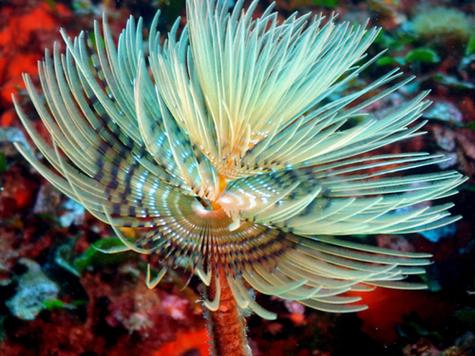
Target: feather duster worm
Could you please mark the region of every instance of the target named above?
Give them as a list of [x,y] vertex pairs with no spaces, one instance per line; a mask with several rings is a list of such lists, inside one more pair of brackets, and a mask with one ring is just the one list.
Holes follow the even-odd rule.
[[[15,146],[44,177],[65,194],[83,204],[92,215],[111,225],[124,245],[108,252],[132,251],[159,256],[159,264],[147,269],[147,285],[154,288],[169,268],[186,265],[207,285],[213,285],[212,299],[203,302],[212,311],[218,310],[223,286],[240,308],[249,309],[266,319],[276,316],[256,304],[249,289],[299,302],[311,308],[331,312],[354,312],[364,309],[359,297],[344,295],[349,291],[366,291],[378,286],[393,288],[418,289],[425,285],[402,281],[408,275],[421,274],[431,255],[388,250],[335,237],[356,234],[405,234],[436,228],[460,219],[447,212],[452,204],[430,205],[422,203],[452,195],[465,178],[457,172],[440,172],[406,175],[407,171],[445,161],[443,156],[422,153],[366,154],[383,146],[422,134],[419,118],[428,104],[425,92],[381,115],[368,114],[366,108],[412,81],[395,69],[347,96],[334,96],[378,58],[365,59],[365,52],[378,34],[378,29],[335,22],[333,18],[295,14],[281,21],[271,5],[259,18],[253,15],[259,1],[253,1],[245,11],[240,0],[231,12],[222,0],[187,0],[187,25],[179,31],[178,19],[164,42],[156,29],[159,15],[155,16],[146,43],[142,36],[142,20],[130,18],[116,45],[106,22],[94,26],[94,43],[88,43],[84,32],[72,40],[62,31],[67,50],[63,55],[56,44],[39,65],[40,93],[26,74],[24,79],[34,107],[51,136],[51,145],[37,133],[29,116],[15,103],[16,109],[30,137],[50,165],[46,165],[20,143]],[[121,234],[120,227],[133,227],[142,233],[138,239],[130,240]]]

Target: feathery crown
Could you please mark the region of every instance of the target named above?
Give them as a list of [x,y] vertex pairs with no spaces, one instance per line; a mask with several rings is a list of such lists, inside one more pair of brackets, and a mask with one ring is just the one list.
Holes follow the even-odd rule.
[[[376,286],[416,289],[425,285],[401,281],[408,275],[422,273],[430,255],[389,250],[332,237],[336,235],[411,233],[439,227],[460,219],[448,213],[451,204],[430,206],[422,203],[452,195],[464,179],[457,171],[404,175],[399,173],[445,161],[445,157],[421,153],[365,154],[383,146],[419,135],[424,122],[416,121],[428,104],[426,91],[382,115],[366,113],[366,108],[412,81],[395,69],[350,94],[334,98],[337,93],[375,61],[375,57],[364,62],[365,52],[378,34],[378,29],[335,23],[334,18],[295,14],[281,21],[271,5],[259,18],[253,16],[259,1],[253,1],[246,11],[239,0],[232,11],[220,0],[187,0],[187,25],[180,32],[178,19],[164,42],[156,29],[159,13],[154,19],[145,45],[141,20],[129,19],[116,47],[106,21],[94,27],[94,42],[87,43],[84,32],[72,40],[62,31],[67,50],[62,55],[55,43],[52,56],[47,52],[38,69],[42,93],[38,93],[28,75],[24,75],[27,90],[37,112],[52,138],[49,144],[37,132],[30,118],[15,101],[17,113],[37,148],[51,165],[52,170],[20,143],[15,146],[36,169],[60,191],[84,205],[92,215],[111,225],[124,246],[107,252],[133,251],[159,257],[159,272],[154,275],[149,264],[146,284],[153,288],[170,268],[183,263],[207,285],[216,278],[216,299],[204,303],[212,311],[219,306],[219,279],[214,271],[223,270],[238,305],[269,319],[276,316],[257,305],[247,288],[303,303],[318,310],[342,312],[363,310],[359,297],[344,295],[348,291],[367,291]],[[133,227],[141,231],[141,238],[128,240],[119,227]]]

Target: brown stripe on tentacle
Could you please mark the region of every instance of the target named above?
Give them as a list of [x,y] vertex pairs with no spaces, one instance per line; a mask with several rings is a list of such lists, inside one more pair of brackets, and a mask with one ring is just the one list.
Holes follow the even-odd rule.
[[175,262],[184,259],[195,267],[199,265],[205,270],[211,269],[215,270],[222,269],[229,275],[238,275],[247,268],[259,264],[270,269],[274,268],[279,257],[292,248],[295,244],[287,233],[261,225],[245,221],[235,230],[231,231],[229,227],[232,223],[232,219],[222,210],[197,211],[191,204],[200,204],[197,199],[193,202],[188,197],[170,194],[164,204],[170,210],[165,212],[166,216],[152,220],[157,222],[155,227],[144,231],[143,236],[135,241],[138,247],[149,249],[163,258]]

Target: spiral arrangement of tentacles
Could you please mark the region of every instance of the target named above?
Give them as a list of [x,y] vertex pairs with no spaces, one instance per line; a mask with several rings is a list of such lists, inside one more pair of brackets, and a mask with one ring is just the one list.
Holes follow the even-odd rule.
[[[388,250],[358,243],[336,235],[413,233],[442,226],[460,219],[447,211],[452,204],[432,205],[426,202],[452,195],[464,179],[458,172],[427,172],[427,166],[444,161],[445,157],[423,153],[367,154],[383,146],[422,134],[418,119],[429,104],[423,92],[402,105],[379,113],[369,113],[368,107],[412,81],[395,69],[348,95],[338,94],[377,58],[365,59],[365,52],[377,35],[378,29],[335,22],[334,18],[295,14],[282,21],[271,5],[259,16],[254,15],[258,0],[245,9],[241,0],[231,10],[220,0],[187,0],[187,25],[182,28],[178,19],[165,39],[157,32],[158,12],[144,41],[142,19],[130,18],[116,45],[106,21],[95,23],[92,37],[83,32],[72,40],[62,31],[67,50],[61,54],[57,43],[38,66],[42,91],[38,92],[29,76],[24,76],[27,90],[36,111],[50,135],[49,142],[38,133],[30,116],[15,102],[17,113],[36,147],[49,164],[19,143],[15,146],[36,169],[60,191],[84,205],[91,214],[112,226],[124,245],[107,252],[133,251],[154,256],[158,262],[147,270],[147,285],[153,288],[170,268],[188,268],[207,285],[216,278],[216,299],[203,302],[212,311],[219,306],[220,286],[216,271],[223,270],[238,305],[269,319],[276,316],[255,303],[251,289],[267,294],[298,301],[311,308],[335,312],[359,311],[365,308],[350,291],[368,291],[376,286],[416,289],[425,285],[403,281],[407,275],[421,274],[431,255]],[[132,227],[141,233],[138,239],[125,238],[120,227]]]

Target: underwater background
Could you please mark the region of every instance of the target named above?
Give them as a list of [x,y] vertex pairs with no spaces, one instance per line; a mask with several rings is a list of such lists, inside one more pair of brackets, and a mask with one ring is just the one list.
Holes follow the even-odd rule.
[[[136,254],[104,255],[93,247],[107,248],[119,244],[109,227],[93,218],[77,203],[65,197],[39,176],[15,150],[10,142],[26,140],[12,106],[11,93],[15,93],[25,108],[29,105],[21,78],[23,71],[35,75],[38,61],[55,40],[60,40],[59,28],[63,26],[70,36],[92,28],[93,20],[100,18],[105,10],[113,33],[119,33],[129,15],[143,16],[146,28],[158,8],[162,10],[159,27],[165,34],[177,16],[184,16],[184,0],[115,1],[75,0],[0,0],[0,355],[122,355],[133,353],[144,355],[208,355],[207,330],[203,319],[198,284],[193,279],[188,286],[185,276],[170,272],[154,291],[146,288],[144,281],[145,261]],[[351,84],[350,90],[363,87],[397,65],[418,79],[374,106],[399,106],[422,90],[431,89],[432,106],[424,113],[426,135],[383,148],[386,154],[410,150],[445,154],[451,159],[440,164],[440,170],[456,169],[470,178],[451,200],[456,204],[452,213],[464,215],[461,221],[427,233],[403,235],[354,236],[361,241],[398,250],[428,252],[434,254],[434,263],[427,268],[426,281],[429,287],[427,291],[406,291],[379,288],[363,296],[370,309],[354,314],[330,314],[309,309],[295,302],[284,302],[276,298],[258,295],[258,302],[280,316],[274,321],[267,321],[253,315],[248,318],[248,333],[254,355],[475,355],[475,241],[472,236],[475,216],[475,1],[442,1],[378,0],[366,1],[318,0],[276,0],[276,8],[284,18],[294,11],[324,13],[338,12],[341,19],[381,26],[383,30],[369,51],[371,56],[385,49],[389,49],[371,68]],[[260,1],[261,12],[271,1]],[[128,236],[134,236],[134,230],[127,230]],[[38,123],[38,130],[47,131]]]

